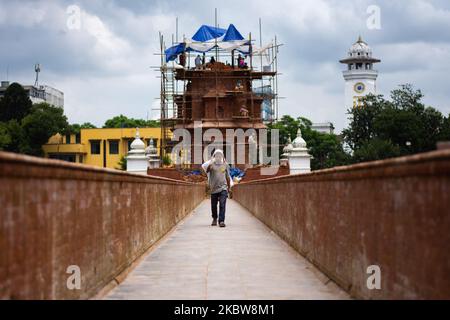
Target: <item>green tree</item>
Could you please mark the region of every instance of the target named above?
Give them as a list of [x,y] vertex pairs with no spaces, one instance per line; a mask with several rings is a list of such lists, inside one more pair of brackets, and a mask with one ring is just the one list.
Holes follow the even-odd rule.
[[22,119],[31,111],[32,103],[23,87],[17,83],[12,83],[6,90],[4,95],[0,102],[0,122],[7,122],[11,120],[16,120],[20,121]]
[[83,129],[96,129],[97,127],[93,124],[89,122],[84,122],[86,123],[81,124],[80,128]]
[[141,127],[139,128],[150,127],[155,128],[160,126],[160,122],[155,120],[148,120],[128,118],[127,117],[123,115],[118,115],[120,116],[113,117],[113,118],[106,121],[103,127],[104,128],[132,128]]
[[343,131],[345,141],[353,152],[353,162],[378,160],[392,157],[412,154],[434,150],[439,140],[450,138],[446,131],[446,120],[440,112],[431,107],[426,107],[422,102],[423,95],[420,90],[416,90],[410,85],[402,85],[400,88],[392,91],[390,101],[381,96],[369,95],[363,99],[363,107],[351,109],[349,112],[351,121],[348,128]]
[[366,107],[349,109],[348,112],[351,121],[348,128],[343,130],[344,140],[353,151],[361,148],[363,144],[372,139],[376,136],[376,130],[374,127],[374,120],[382,111],[388,102],[384,100],[383,96],[379,95],[378,96],[368,95],[363,100]]
[[303,137],[307,143],[309,152],[312,156],[311,165],[311,170],[316,170],[335,167],[348,164],[350,161],[350,157],[344,150],[341,139],[337,136],[333,134],[327,134],[318,132],[308,127],[303,130]]
[[26,153],[23,151],[27,149],[28,143],[25,137],[23,129],[20,122],[14,119],[4,123],[3,123],[6,130],[7,139],[8,143],[2,148],[6,151],[18,153]]
[[163,165],[166,166],[170,166],[172,162],[171,158],[169,154],[167,154],[163,156],[162,161]]
[[280,148],[279,152],[280,156],[283,152],[284,146],[288,143],[288,139],[291,138],[291,139],[295,138],[300,122],[299,120],[295,119],[288,115],[284,115],[280,120],[275,122],[268,125],[268,135],[269,133],[268,141],[271,141],[270,136],[270,131],[273,129],[279,129],[279,148]]
[[11,137],[9,133],[8,127],[6,123],[0,122],[0,151],[4,150],[11,142]]
[[439,141],[450,141],[450,114],[445,118],[442,125],[442,129],[439,136]]
[[124,171],[128,170],[127,169],[127,160],[126,156],[122,156],[119,161],[118,163],[118,167],[116,167],[116,169]]
[[67,118],[64,114],[62,108],[53,106],[46,103],[42,103],[33,105],[30,114],[23,118],[22,123],[23,134],[27,143],[22,146],[22,152],[28,154],[38,156],[42,156],[42,147],[48,140],[52,136],[57,133],[66,131],[68,126]]
[[97,127],[89,122],[87,122],[80,125],[80,124],[69,124],[64,134],[79,134],[82,128],[83,129],[93,129],[97,128]]
[[360,148],[355,151],[353,155],[353,162],[357,163],[367,161],[368,158],[372,161],[395,157],[399,156],[401,154],[400,149],[397,145],[395,145],[389,140],[383,140],[378,138],[374,138],[363,143]]

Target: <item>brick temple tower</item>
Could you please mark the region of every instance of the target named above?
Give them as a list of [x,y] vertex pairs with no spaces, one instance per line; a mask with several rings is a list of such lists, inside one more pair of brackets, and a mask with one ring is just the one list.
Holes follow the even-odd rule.
[[[226,129],[244,129],[256,129],[256,142],[258,129],[263,129],[267,128],[262,119],[262,105],[264,98],[252,91],[254,80],[261,80],[263,76],[273,76],[276,72],[266,72],[254,71],[248,68],[233,67],[219,62],[205,64],[205,69],[194,69],[190,70],[178,69],[175,76],[177,80],[187,81],[185,93],[174,97],[177,109],[177,115],[175,129],[186,128],[191,134],[193,145],[194,133],[194,123],[202,123],[202,133],[209,129],[219,129],[226,141]],[[224,140],[219,146],[231,155],[231,148]],[[246,150],[245,161],[249,164],[248,147],[248,140],[250,136],[245,137]],[[210,140],[203,141],[202,150],[213,141]],[[239,142],[235,140],[235,144]]]

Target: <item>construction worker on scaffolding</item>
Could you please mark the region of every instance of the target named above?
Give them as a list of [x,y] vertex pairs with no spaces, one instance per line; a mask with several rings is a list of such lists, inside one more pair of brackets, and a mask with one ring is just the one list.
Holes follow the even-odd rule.
[[195,59],[195,65],[197,70],[203,69],[202,68],[202,59],[200,55],[199,56],[199,53]]

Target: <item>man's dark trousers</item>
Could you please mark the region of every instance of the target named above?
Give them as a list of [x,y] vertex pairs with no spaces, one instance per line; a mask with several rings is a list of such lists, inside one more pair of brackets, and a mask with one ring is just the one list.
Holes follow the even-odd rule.
[[[211,195],[211,202],[212,214],[212,218],[215,219],[219,218],[219,223],[225,221],[225,216],[226,200],[228,196],[228,192],[224,190],[218,193],[212,194]],[[218,218],[217,211],[217,205],[219,201],[219,216]]]

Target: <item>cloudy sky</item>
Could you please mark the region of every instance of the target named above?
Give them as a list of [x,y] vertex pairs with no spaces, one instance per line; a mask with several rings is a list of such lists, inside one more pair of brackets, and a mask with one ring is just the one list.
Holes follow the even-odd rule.
[[[383,60],[377,67],[380,72],[378,83],[379,92],[386,95],[399,84],[410,83],[425,93],[425,102],[448,114],[450,109],[450,1],[446,0],[288,0],[266,1],[254,0],[201,1],[187,0],[166,1],[146,0],[116,1],[99,0],[79,1],[21,1],[0,0],[0,79],[30,84],[34,83],[34,64],[38,62],[42,64],[41,83],[56,87],[65,93],[65,111],[71,123],[91,122],[100,126],[109,118],[119,114],[139,118],[156,117],[158,113],[155,108],[159,94],[158,74],[150,67],[159,65],[159,58],[155,53],[159,52],[158,30],[170,39],[175,30],[176,16],[179,20],[179,33],[190,38],[201,24],[214,25],[214,8],[218,8],[218,20],[220,27],[232,23],[246,36],[250,31],[259,44],[258,18],[263,18],[263,43],[276,36],[285,45],[281,48],[279,69],[282,74],[279,80],[279,94],[286,98],[280,101],[280,113],[307,117],[315,122],[332,121],[339,132],[345,124],[347,116],[344,104],[344,83],[341,72],[344,67],[338,63],[360,34],[372,46],[375,56]],[[366,10],[373,5],[380,7],[380,28],[368,28],[367,21],[372,15]],[[81,10],[80,29],[76,27],[67,8],[75,4]]]

